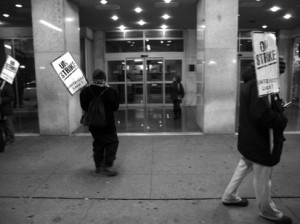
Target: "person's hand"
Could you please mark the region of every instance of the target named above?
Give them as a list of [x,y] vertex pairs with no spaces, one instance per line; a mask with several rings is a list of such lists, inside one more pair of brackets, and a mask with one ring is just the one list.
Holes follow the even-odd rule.
[[283,74],[285,71],[286,66],[286,62],[283,57],[279,57],[279,68],[280,74]]

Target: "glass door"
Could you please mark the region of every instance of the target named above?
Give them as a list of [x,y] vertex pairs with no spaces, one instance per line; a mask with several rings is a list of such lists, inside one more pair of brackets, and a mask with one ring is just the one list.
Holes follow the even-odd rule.
[[128,106],[144,106],[144,107],[152,105],[163,105],[164,94],[163,87],[163,58],[129,58],[125,60],[126,92],[126,101]]

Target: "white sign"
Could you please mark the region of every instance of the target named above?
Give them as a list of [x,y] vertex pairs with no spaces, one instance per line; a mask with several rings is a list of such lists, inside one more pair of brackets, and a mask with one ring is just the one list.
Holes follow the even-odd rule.
[[87,81],[84,75],[69,52],[68,52],[56,59],[51,63],[54,69],[60,78],[71,94],[72,95],[82,88],[87,85]]
[[258,90],[259,97],[279,92],[279,59],[278,52],[276,44],[276,38],[273,33],[253,32],[252,35],[253,48],[254,56],[254,60]]
[[17,72],[20,65],[20,63],[12,57],[8,55],[5,63],[1,72],[0,78],[1,78],[5,81],[11,84],[13,84],[13,81],[15,77]]

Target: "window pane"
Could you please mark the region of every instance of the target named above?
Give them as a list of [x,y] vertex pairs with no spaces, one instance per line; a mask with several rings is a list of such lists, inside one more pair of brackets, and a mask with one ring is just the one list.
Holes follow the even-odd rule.
[[144,103],[143,98],[143,84],[136,84],[130,83],[128,84],[127,85],[127,98],[128,104],[142,104]]
[[165,101],[166,105],[168,103],[172,103],[171,97],[172,85],[171,83],[166,83],[165,86]]
[[126,81],[129,82],[139,82],[143,81],[143,68],[144,70],[143,60],[141,59],[137,59],[135,60],[127,60],[126,63]]
[[147,40],[146,43],[146,51],[149,52],[183,52],[183,40]]
[[142,38],[143,36],[143,31],[130,31],[122,32],[124,31],[120,31],[118,32],[106,32],[106,39],[112,39],[129,38]]
[[182,60],[165,60],[165,80],[168,81],[172,81],[173,79],[173,77],[178,76],[181,78],[182,78]]
[[152,38],[150,37],[154,38],[156,37],[160,38],[165,37],[182,38],[183,36],[183,31],[177,30],[174,31],[170,30],[163,31],[161,30],[154,31],[148,30],[150,31],[145,31],[145,37],[148,38]]
[[129,52],[143,52],[143,41],[141,40],[135,40],[133,41],[106,41],[106,52],[108,53],[112,53]]
[[14,40],[15,59],[20,62],[20,67],[17,74],[15,78],[14,85],[16,97],[16,101],[14,105],[15,107],[32,108],[36,108],[37,106],[36,80],[35,75],[34,55],[33,50],[33,39],[20,39],[18,40]]
[[109,84],[109,86],[116,90],[117,90],[117,91],[119,95],[119,103],[121,104],[125,104],[125,84]]
[[124,69],[124,61],[108,61],[108,82],[123,82],[125,81],[124,76],[125,76]]
[[251,52],[253,51],[252,46],[252,40],[250,39],[241,39],[240,41],[240,45],[239,49],[241,49],[238,51],[243,52]]
[[162,81],[162,73],[163,71],[162,66],[163,68],[162,60],[147,60],[146,63],[147,69],[146,67],[147,75],[147,81]]
[[162,84],[158,83],[152,83],[147,85],[147,103],[156,103],[161,104],[163,103],[162,88]]

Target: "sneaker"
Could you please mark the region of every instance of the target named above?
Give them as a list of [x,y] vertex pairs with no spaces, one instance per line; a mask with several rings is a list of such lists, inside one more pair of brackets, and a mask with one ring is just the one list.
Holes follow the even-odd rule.
[[104,167],[103,169],[103,173],[108,176],[114,176],[118,175],[118,174],[117,170],[113,167]]
[[273,222],[277,224],[292,224],[292,219],[290,217],[283,215],[280,219],[274,220],[263,217],[265,219]]
[[235,202],[223,202],[223,205],[228,206],[233,206],[244,207],[248,205],[249,203],[247,199],[242,198],[241,201]]

